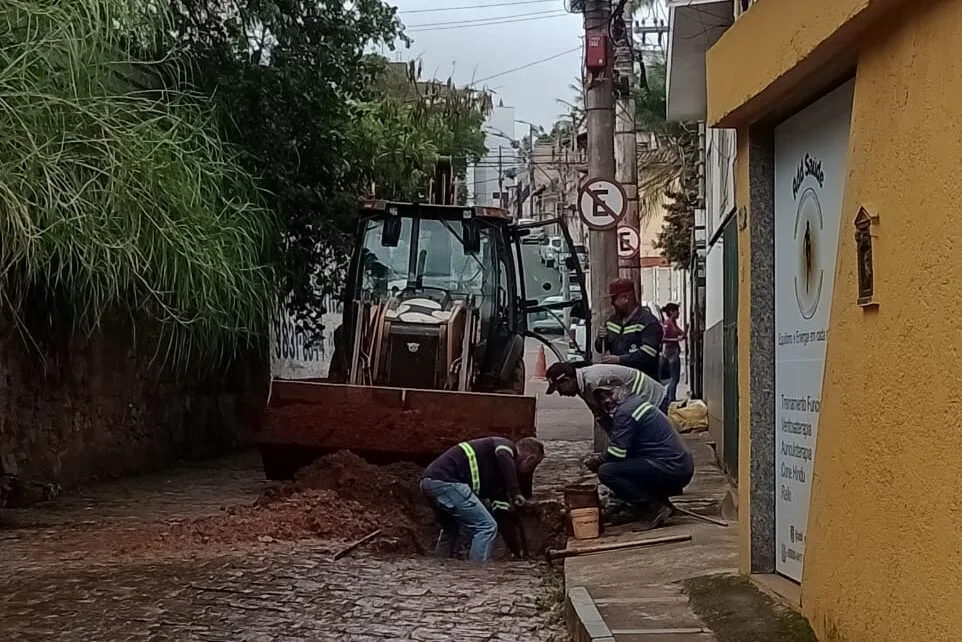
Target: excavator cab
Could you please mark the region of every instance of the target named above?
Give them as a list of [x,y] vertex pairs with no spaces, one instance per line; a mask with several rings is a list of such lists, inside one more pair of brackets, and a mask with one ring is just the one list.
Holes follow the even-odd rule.
[[[580,266],[575,266],[582,295],[546,304],[542,299],[525,297],[534,284],[526,282],[523,239],[534,225],[515,225],[504,210],[496,208],[371,201],[364,202],[345,289],[343,319],[335,334],[335,349],[327,382],[274,381],[264,429],[258,438],[268,478],[288,478],[297,468],[328,452],[345,448],[374,461],[428,461],[459,441],[496,434],[512,439],[535,435],[535,397],[525,396],[525,336],[535,337],[564,359],[555,343],[528,328],[529,313],[567,314],[590,323]],[[560,225],[570,246],[570,239],[559,220],[541,223]]]

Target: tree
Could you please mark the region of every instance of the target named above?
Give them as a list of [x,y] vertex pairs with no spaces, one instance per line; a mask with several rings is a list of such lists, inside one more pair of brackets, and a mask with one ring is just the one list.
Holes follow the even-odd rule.
[[[136,0],[20,0],[0,4],[0,132],[0,295],[24,334],[38,340],[41,331],[94,331],[106,315],[123,315],[152,334],[159,328],[180,361],[197,352],[212,358],[264,332],[275,281],[270,254],[277,241],[272,214],[258,205],[258,195],[233,150],[222,142],[210,125],[208,102],[161,86],[152,91],[136,90],[132,63],[142,48],[155,45],[157,35],[171,30],[161,15]],[[142,73],[151,73],[157,65],[140,65]]]
[[667,199],[665,223],[655,244],[671,264],[681,267],[689,266],[691,237],[694,224],[694,210],[698,199],[697,186],[698,132],[696,124],[675,122],[667,120],[666,66],[664,55],[648,56],[642,68],[642,75],[635,81],[636,126],[638,130],[654,133],[658,147],[653,151],[643,151],[639,157],[639,212],[641,216],[648,216]]
[[[448,155],[462,167],[483,153],[482,114],[475,93],[454,91],[428,96],[413,89],[424,88],[416,74],[395,75],[383,57],[368,54],[373,49],[406,41],[395,9],[378,0],[356,0],[350,3],[309,0],[170,0],[170,10],[177,28],[171,33],[176,53],[171,59],[171,79],[210,97],[216,103],[220,132],[244,151],[244,165],[255,176],[282,225],[283,239],[280,266],[280,289],[286,304],[308,330],[319,328],[322,300],[341,286],[356,220],[358,196],[373,195],[410,198],[423,186],[441,156]],[[190,75],[178,74],[183,65],[190,69]]]

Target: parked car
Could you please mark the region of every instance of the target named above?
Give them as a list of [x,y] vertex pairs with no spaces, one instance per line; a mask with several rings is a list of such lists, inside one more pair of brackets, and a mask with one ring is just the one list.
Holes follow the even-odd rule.
[[[530,230],[530,233],[526,236],[522,238],[522,244],[541,244],[547,237],[547,236],[543,228],[535,228]],[[519,225],[533,224],[538,222],[536,220],[529,218],[521,218],[516,222]]]
[[539,249],[540,259],[542,263],[548,267],[555,267],[558,262],[558,255],[562,252],[563,242],[562,237],[556,236],[545,238]]
[[586,331],[586,322],[582,319],[572,319],[570,330],[570,334],[574,336],[574,341],[569,340],[567,356],[568,361],[580,361],[586,358],[588,349]]
[[[564,310],[553,310],[551,314],[545,311],[533,313],[529,316],[529,329],[534,332],[545,334],[550,334],[555,333],[560,334],[564,333],[564,327],[563,322],[564,314]],[[565,299],[561,296],[551,296],[545,298],[542,303],[546,305],[557,303],[562,303]]]

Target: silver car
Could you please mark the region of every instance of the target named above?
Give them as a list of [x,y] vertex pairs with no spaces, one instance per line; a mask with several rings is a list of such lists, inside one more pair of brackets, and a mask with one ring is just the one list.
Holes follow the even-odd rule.
[[559,236],[554,236],[546,239],[539,248],[540,262],[548,267],[555,267],[558,262],[558,257],[562,250],[564,240]]

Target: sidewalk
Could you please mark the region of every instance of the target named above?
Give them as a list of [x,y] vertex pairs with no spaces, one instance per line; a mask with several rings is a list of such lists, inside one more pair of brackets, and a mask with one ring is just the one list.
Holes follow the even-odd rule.
[[[690,541],[590,554],[564,560],[565,620],[571,639],[577,642],[810,642],[816,641],[805,619],[758,590],[748,579],[738,574],[737,522],[731,520],[726,528],[681,515],[671,518],[667,526],[646,533],[632,532],[632,525],[607,529],[601,538],[586,541],[568,540],[569,549],[677,535],[691,535]],[[546,395],[546,382],[531,379],[526,393],[538,396],[538,432],[550,454],[537,473],[555,489],[582,477],[579,459],[591,450],[592,417],[580,399]],[[682,497],[672,498],[677,507],[724,521],[737,519],[736,510],[729,501],[730,483],[717,464],[709,434],[685,436],[695,458],[696,474]],[[533,374],[538,345],[528,346],[529,372]],[[688,386],[679,386],[679,396],[685,397]]]
[[[717,639],[707,624],[696,615],[685,592],[684,582],[689,579],[713,575],[737,573],[737,523],[724,528],[685,516],[671,518],[668,526],[646,533],[631,532],[632,526],[609,528],[600,539],[588,541],[569,540],[569,547],[573,548],[659,537],[690,534],[692,539],[686,542],[593,554],[565,560],[566,618],[571,637],[578,642],[700,642]],[[684,496],[672,500],[677,506],[720,519],[721,506],[729,490],[727,479],[716,465],[708,434],[686,437],[695,457],[696,475]]]

